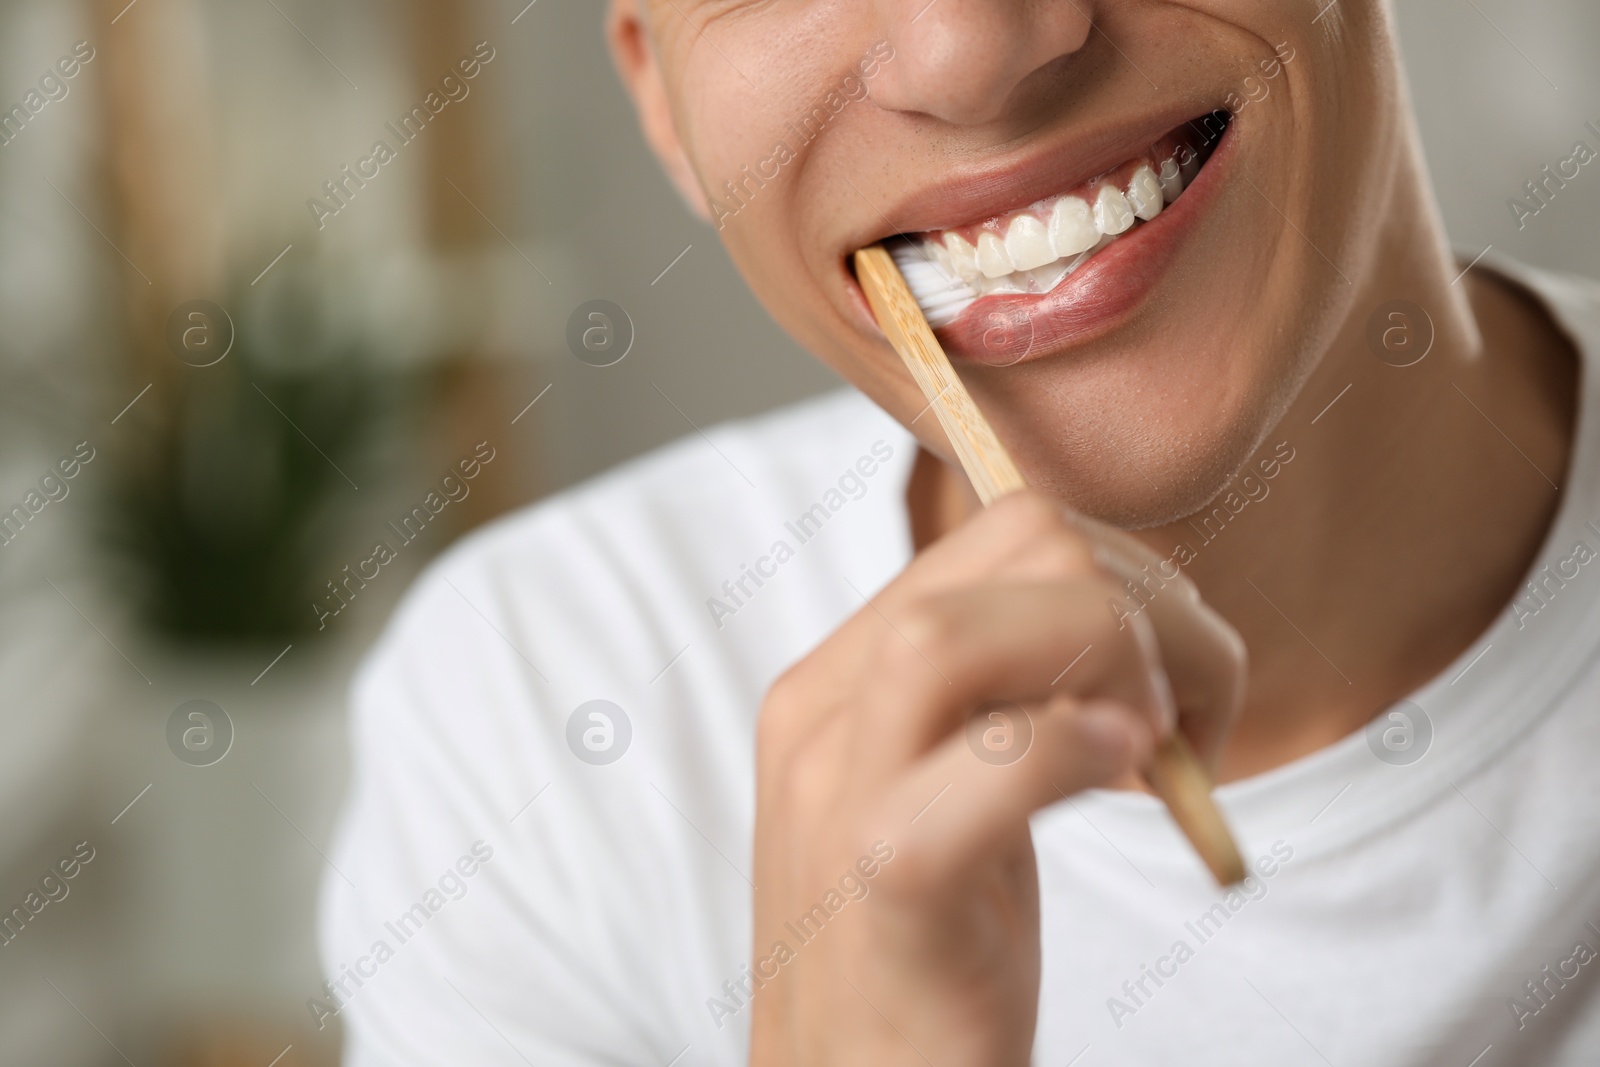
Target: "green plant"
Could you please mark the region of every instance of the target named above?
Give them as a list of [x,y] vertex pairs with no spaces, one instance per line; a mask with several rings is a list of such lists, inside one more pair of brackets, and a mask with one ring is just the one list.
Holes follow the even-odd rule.
[[360,501],[360,491],[381,480],[389,464],[375,445],[385,428],[405,416],[416,372],[396,369],[360,340],[331,340],[314,285],[290,282],[275,300],[239,317],[233,346],[224,359],[208,367],[179,366],[139,413],[138,444],[120,461],[104,525],[142,617],[158,632],[177,641],[238,644],[292,640],[316,621],[307,606],[318,591],[320,570]]

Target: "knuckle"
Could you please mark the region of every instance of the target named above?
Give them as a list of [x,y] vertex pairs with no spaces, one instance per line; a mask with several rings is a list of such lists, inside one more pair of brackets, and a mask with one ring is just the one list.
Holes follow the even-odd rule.
[[772,683],[762,703],[756,724],[756,749],[758,766],[770,771],[793,753],[798,739],[803,735],[814,699],[808,679],[809,673],[802,663],[789,668]]
[[1247,647],[1238,631],[1220,617],[1216,616],[1218,637],[1223,649],[1220,658],[1226,678],[1226,687],[1230,711],[1236,711],[1242,706],[1247,685],[1249,662]]
[[1174,573],[1169,576],[1166,572],[1166,565],[1171,561],[1163,560],[1155,569],[1162,580],[1172,585],[1179,594],[1187,601],[1198,604],[1202,603],[1199,589],[1195,582],[1174,563],[1171,568]]
[[1219,614],[1206,605],[1201,607],[1212,623],[1222,648],[1223,654],[1236,670],[1241,672],[1246,668],[1248,661],[1247,647],[1240,633]]
[[790,721],[798,716],[798,709],[803,705],[800,696],[801,686],[794,676],[794,668],[790,668],[770,686],[763,701],[757,724],[757,742],[759,747],[781,737]]
[[1129,628],[1128,619],[1139,614],[1140,603],[1129,595],[1125,582],[1099,572],[1082,578],[1080,587],[1094,604],[1105,604],[1109,610],[1093,613],[1095,631],[1101,635],[1109,637],[1121,632],[1126,633]]
[[1094,543],[1064,512],[1059,504],[1047,495],[1036,490],[1023,490],[1005,497],[989,510],[1002,512],[1008,537],[1018,545],[1017,560],[1023,565],[1051,576],[1070,576],[1098,570]]
[[1007,526],[1018,534],[1029,539],[1048,536],[1056,532],[1069,529],[1059,505],[1045,493],[1034,489],[1023,489],[1001,498],[990,510],[1003,520]]
[[1069,577],[1092,573],[1097,569],[1092,549],[1083,539],[1072,535],[1064,534],[1047,538],[1031,552],[1029,562],[1050,576],[1059,577]]
[[759,792],[772,800],[790,825],[808,825],[815,814],[828,805],[838,792],[842,771],[840,755],[840,722],[834,720],[819,729],[789,737],[785,746],[765,765],[758,768]]
[[930,598],[910,604],[892,626],[899,632],[886,634],[882,651],[885,661],[896,675],[908,670],[920,672],[928,669],[929,661],[936,662],[961,642],[964,628],[963,616],[944,598]]
[[785,669],[770,685],[764,701],[763,719],[779,719],[788,717],[794,714],[793,710],[803,705],[805,692],[809,688],[807,663],[803,660]]

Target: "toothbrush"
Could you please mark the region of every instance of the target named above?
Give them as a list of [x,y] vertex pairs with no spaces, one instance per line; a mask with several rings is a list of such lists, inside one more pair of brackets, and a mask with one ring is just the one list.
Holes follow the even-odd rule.
[[[943,427],[969,480],[985,506],[1009,492],[1026,487],[1021,473],[960,380],[890,254],[882,245],[875,245],[855,252],[856,274],[875,317],[917,383]],[[1182,734],[1175,729],[1156,749],[1142,773],[1219,884],[1225,887],[1241,882],[1247,874],[1236,843],[1211,794],[1211,778]]]

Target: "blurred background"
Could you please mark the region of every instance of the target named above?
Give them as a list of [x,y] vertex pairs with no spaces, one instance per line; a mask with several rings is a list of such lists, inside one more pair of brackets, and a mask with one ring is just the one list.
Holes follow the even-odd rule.
[[[322,984],[314,947],[315,893],[347,772],[343,697],[352,669],[417,569],[463,531],[682,434],[838,384],[767,321],[707,229],[676,202],[645,152],[601,45],[599,0],[0,0],[0,590],[0,916],[24,912],[0,933],[0,1063],[289,1066],[338,1062],[337,1027],[317,1030],[305,1003]],[[1454,241],[1468,258],[1487,247],[1538,265],[1600,276],[1600,175],[1587,169],[1520,230],[1505,201],[1600,125],[1600,8],[1590,0],[1397,0],[1422,131]],[[625,308],[636,335],[626,359],[602,368],[574,359],[564,339],[569,315],[592,298]],[[492,449],[464,496],[399,536],[399,527],[453,466]],[[368,581],[346,580],[380,538],[405,546]],[[369,155],[379,138],[395,149],[386,162]]]

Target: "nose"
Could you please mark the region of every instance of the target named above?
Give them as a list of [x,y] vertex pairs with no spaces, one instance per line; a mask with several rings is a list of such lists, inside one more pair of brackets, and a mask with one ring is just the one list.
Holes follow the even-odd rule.
[[1040,68],[1083,47],[1091,30],[1089,6],[1094,0],[874,0],[882,34],[894,49],[893,59],[884,64],[870,91],[873,101],[884,109],[920,113],[959,125],[981,125],[1001,117],[1021,83]]

